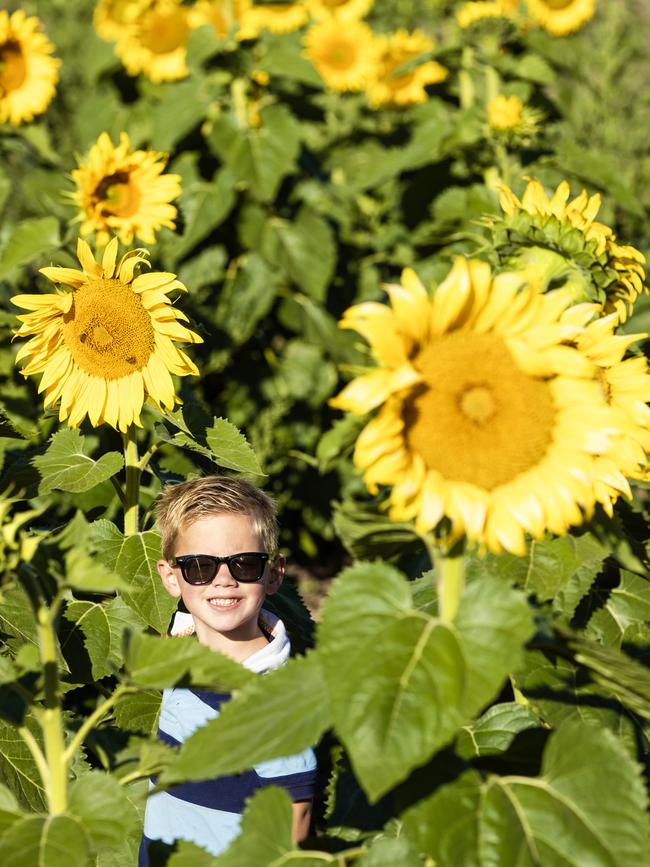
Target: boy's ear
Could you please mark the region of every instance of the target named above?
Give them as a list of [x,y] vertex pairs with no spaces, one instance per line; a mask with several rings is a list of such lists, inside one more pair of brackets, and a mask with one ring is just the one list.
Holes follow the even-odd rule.
[[169,594],[176,598],[181,597],[181,588],[179,584],[176,572],[172,568],[167,560],[159,560],[156,564],[158,571],[162,581],[163,585]]
[[283,554],[279,554],[269,563],[269,577],[267,583],[266,590],[267,596],[277,592],[284,580],[286,560]]

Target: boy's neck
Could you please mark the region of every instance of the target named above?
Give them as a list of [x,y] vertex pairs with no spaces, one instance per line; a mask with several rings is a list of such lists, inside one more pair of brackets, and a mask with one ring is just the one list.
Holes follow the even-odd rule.
[[212,650],[220,652],[234,660],[241,663],[260,650],[268,645],[269,641],[257,622],[253,634],[249,637],[243,638],[233,638],[225,634],[210,630],[198,628],[196,632],[199,642],[207,646]]

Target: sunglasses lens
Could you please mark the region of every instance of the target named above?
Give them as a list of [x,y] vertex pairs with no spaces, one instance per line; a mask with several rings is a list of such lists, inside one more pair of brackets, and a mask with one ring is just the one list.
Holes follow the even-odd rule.
[[230,562],[230,569],[233,576],[238,580],[244,582],[253,582],[258,580],[262,575],[265,559],[258,554],[252,553],[247,553],[232,558]]
[[213,580],[217,570],[217,565],[213,559],[209,557],[196,556],[186,559],[183,565],[183,574],[184,578],[188,583],[197,585],[208,583]]

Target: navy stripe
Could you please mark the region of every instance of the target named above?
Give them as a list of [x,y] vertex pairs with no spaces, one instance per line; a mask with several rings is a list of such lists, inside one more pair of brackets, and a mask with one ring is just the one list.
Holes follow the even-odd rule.
[[175,747],[181,746],[181,742],[180,742],[159,728],[157,732],[157,736],[159,740],[165,743],[170,746]]
[[195,696],[210,707],[216,710],[219,710],[220,706],[231,698],[231,693],[219,693],[194,689],[189,689]]
[[[168,794],[181,800],[211,809],[235,813],[243,812],[245,802],[256,790],[268,785],[268,781],[262,780],[253,770],[240,774],[220,777],[216,780],[211,780],[185,783],[169,789]],[[157,784],[157,777],[152,777],[152,783]]]
[[258,777],[261,781],[262,785],[277,785],[287,790],[291,795],[294,800],[305,800],[313,797],[315,787],[316,769],[308,771],[302,772],[275,777]]

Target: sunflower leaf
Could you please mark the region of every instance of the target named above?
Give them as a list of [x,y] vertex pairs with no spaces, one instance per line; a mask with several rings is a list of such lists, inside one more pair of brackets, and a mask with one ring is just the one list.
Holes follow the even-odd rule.
[[90,866],[90,841],[82,821],[67,814],[50,816],[29,816],[13,824],[7,833],[0,842],[0,859],[4,867],[23,867],[27,864],[42,865],[49,867],[83,867]]
[[59,246],[59,224],[56,218],[48,216],[41,218],[29,218],[18,224],[6,243],[0,255],[0,278],[4,277],[13,269],[23,265],[43,254]]
[[96,461],[84,454],[84,437],[78,429],[66,428],[54,434],[46,453],[33,458],[32,462],[42,477],[39,487],[39,494],[46,495],[55,490],[62,490],[72,493],[81,493],[87,491],[116,474],[123,466],[123,456],[117,452],[106,452]]
[[226,419],[214,417],[212,426],[206,432],[206,440],[215,461],[219,466],[235,470],[239,472],[261,476],[265,475],[256,456],[254,451],[238,428]]

